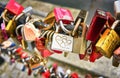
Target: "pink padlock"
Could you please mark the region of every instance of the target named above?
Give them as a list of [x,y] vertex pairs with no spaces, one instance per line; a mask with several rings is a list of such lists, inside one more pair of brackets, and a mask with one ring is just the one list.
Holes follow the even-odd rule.
[[60,8],[54,8],[54,10],[55,18],[57,22],[61,21],[65,24],[70,24],[73,20],[72,14],[71,13],[68,9]]
[[54,10],[55,18],[58,25],[59,23],[61,28],[65,33],[70,34],[71,34],[71,30],[70,32],[68,29],[66,29],[64,25],[67,24],[73,24],[73,20],[74,21],[71,13],[68,9],[60,8],[54,8]]
[[24,8],[24,7],[19,4],[14,0],[9,0],[9,1],[6,6],[5,9],[6,9],[13,14],[18,15],[21,13],[22,13],[22,12]]

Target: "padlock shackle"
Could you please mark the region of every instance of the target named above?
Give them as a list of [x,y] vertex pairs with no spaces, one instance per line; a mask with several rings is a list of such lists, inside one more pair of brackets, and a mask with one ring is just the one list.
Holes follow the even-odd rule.
[[115,29],[115,28],[120,22],[120,20],[117,20],[112,24],[111,29]]
[[18,33],[18,29],[22,28],[24,25],[24,24],[17,26],[15,31],[17,36],[21,35]]
[[78,19],[76,23],[72,32],[72,36],[75,36],[76,33],[80,24],[82,19]]
[[1,15],[3,19],[7,22],[10,20],[6,17],[7,9],[5,9]]
[[81,23],[82,28],[83,28],[81,37],[85,37],[86,35],[87,30],[88,28],[86,24],[85,23]]
[[71,34],[72,31],[69,31],[69,30],[64,27],[66,26],[64,26],[62,21],[59,21],[61,27],[64,32],[68,34]]

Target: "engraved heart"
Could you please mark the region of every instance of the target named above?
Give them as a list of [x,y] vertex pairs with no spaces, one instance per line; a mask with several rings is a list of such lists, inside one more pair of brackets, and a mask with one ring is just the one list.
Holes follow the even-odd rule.
[[63,35],[57,35],[55,38],[55,39],[59,46],[63,48],[71,44],[72,42],[67,36]]

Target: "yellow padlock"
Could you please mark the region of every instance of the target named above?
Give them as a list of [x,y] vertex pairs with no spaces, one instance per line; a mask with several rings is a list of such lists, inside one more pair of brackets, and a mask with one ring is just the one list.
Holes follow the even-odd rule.
[[14,20],[15,20],[16,16],[15,15],[12,19],[12,20],[9,21],[5,29],[6,29],[7,33],[12,37],[13,37],[16,26],[16,24]]
[[102,36],[101,37],[96,44],[96,49],[100,52],[105,56],[109,58],[111,57],[114,50],[120,43],[120,39],[117,33],[112,29],[113,30],[109,29],[106,29]]

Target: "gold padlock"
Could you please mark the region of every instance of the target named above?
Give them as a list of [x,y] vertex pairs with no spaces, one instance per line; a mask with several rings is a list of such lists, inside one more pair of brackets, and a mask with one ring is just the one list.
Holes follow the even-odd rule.
[[5,29],[6,29],[7,33],[11,36],[13,37],[16,26],[16,22],[14,21],[16,17],[15,15],[12,19],[12,20],[9,21]]
[[96,44],[96,47],[97,51],[101,52],[103,55],[109,58],[111,57],[114,50],[120,43],[120,39],[117,33],[112,29],[113,30],[109,29],[108,30],[107,28],[101,37]]
[[81,37],[74,38],[76,37],[72,38],[74,39],[73,44],[73,51],[71,52],[79,54],[85,54],[85,52],[87,45],[87,41],[85,40],[85,36],[87,28],[87,27],[84,23],[80,24],[82,25],[82,29],[83,28]]
[[34,53],[34,54],[28,63],[30,67],[31,70],[33,70],[37,68],[42,65],[45,65],[46,63],[45,59],[38,54],[36,53]]
[[[74,36],[73,49],[73,51],[71,52],[79,54],[85,54],[86,46],[87,48],[87,43],[85,39],[86,32],[87,30],[87,26],[85,25],[86,19],[88,15],[88,12],[84,10],[80,10],[80,11],[75,21],[75,25],[73,31],[72,32],[72,36]],[[81,26],[82,27],[82,31],[79,32],[82,33],[81,35],[76,32],[80,31],[77,29]],[[77,33],[77,38],[75,37],[76,35]],[[80,35],[80,36],[79,37],[79,35]]]

